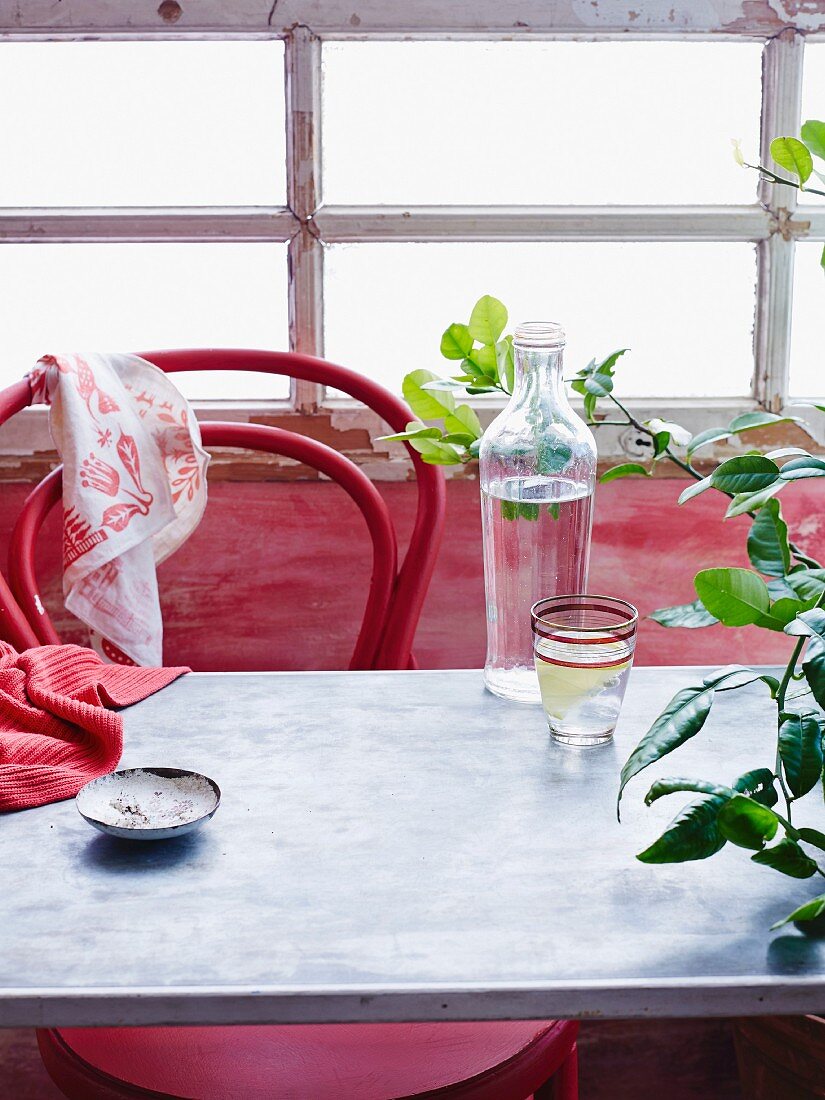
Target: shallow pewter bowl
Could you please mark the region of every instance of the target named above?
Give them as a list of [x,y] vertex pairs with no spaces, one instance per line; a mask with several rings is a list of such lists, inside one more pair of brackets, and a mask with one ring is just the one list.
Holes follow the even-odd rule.
[[134,768],[114,772],[87,783],[76,795],[77,808],[86,821],[101,832],[123,839],[152,841],[180,836],[197,829],[212,817],[220,804],[221,791],[213,780],[196,772],[171,768]]

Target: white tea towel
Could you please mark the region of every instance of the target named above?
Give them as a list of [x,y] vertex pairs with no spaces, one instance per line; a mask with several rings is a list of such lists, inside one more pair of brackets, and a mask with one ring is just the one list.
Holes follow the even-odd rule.
[[138,665],[162,666],[162,626],[155,566],[178,548],[199,523],[206,503],[206,468],[210,457],[202,448],[199,427],[190,406],[163,371],[134,354],[73,354],[42,357],[30,375],[34,401],[50,404],[50,431],[63,462],[63,588],[66,607],[92,629],[92,644],[107,659],[124,662],[124,654]]

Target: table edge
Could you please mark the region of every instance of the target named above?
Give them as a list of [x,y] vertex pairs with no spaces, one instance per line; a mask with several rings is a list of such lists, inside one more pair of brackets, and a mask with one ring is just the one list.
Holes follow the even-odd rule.
[[620,1019],[792,1015],[821,1012],[825,998],[825,980],[819,976],[786,978],[650,979],[645,980],[541,982],[502,985],[475,983],[446,985],[441,987],[419,985],[304,987],[170,987],[136,988],[124,991],[104,987],[69,991],[58,989],[6,989],[0,995],[0,1027],[139,1026],[177,1026],[407,1022],[528,1019]]

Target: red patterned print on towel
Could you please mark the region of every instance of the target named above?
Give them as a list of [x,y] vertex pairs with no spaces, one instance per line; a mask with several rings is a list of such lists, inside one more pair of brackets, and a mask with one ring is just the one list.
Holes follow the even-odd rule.
[[162,630],[155,567],[185,540],[200,520],[206,501],[206,470],[208,456],[201,446],[198,424],[185,400],[162,370],[134,355],[70,355],[42,357],[30,377],[34,399],[51,405],[50,426],[64,463],[64,593],[67,607],[91,628],[93,646],[110,660],[156,666],[162,663]]

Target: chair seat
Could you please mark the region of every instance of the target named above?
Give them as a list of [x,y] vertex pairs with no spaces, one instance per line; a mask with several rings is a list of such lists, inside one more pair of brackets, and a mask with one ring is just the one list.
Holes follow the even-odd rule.
[[56,1052],[65,1058],[74,1056],[118,1082],[186,1100],[387,1100],[429,1092],[486,1073],[533,1047],[544,1052],[528,1076],[527,1090],[507,1094],[507,1100],[528,1095],[554,1072],[573,1045],[577,1025],[564,1021],[522,1021],[457,1023],[317,1025],[173,1028],[67,1029],[40,1034],[47,1067]]

